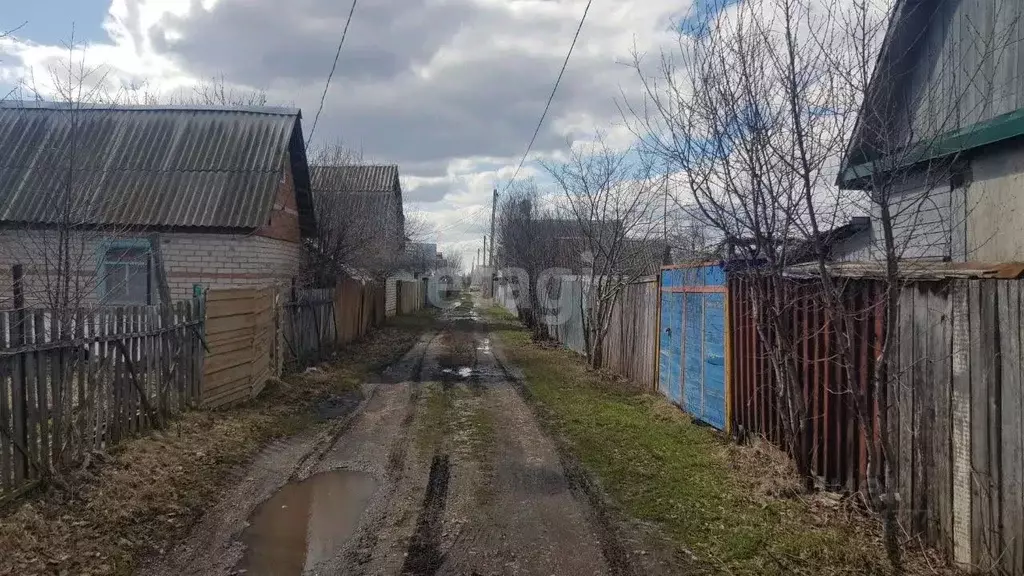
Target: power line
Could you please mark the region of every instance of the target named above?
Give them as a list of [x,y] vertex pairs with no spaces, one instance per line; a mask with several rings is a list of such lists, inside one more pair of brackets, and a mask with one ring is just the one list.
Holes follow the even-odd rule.
[[353,0],[333,62],[332,66],[326,81],[317,112],[306,143],[307,148],[312,139],[320,116],[324,107],[326,97],[331,81],[336,70],[340,55],[358,0]]
[[589,0],[582,16],[580,22],[566,56],[553,88],[550,94],[542,114],[528,145],[527,149],[517,167],[511,179],[505,186],[503,192],[507,190],[515,180],[523,166],[534,144],[548,112],[556,93],[582,29],[593,0]]

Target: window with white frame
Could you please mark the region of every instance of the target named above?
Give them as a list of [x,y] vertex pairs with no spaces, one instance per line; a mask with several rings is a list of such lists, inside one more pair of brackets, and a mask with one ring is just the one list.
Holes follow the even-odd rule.
[[105,247],[102,256],[102,287],[105,304],[149,304],[151,300],[151,259],[148,244],[142,243],[112,243]]

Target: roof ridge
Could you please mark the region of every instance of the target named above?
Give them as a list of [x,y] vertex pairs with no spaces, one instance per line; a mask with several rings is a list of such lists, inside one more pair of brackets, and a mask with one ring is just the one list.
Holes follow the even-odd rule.
[[0,102],[0,110],[45,110],[56,111],[75,110],[83,112],[96,112],[100,111],[121,112],[229,112],[258,114],[278,116],[301,116],[301,109],[293,107],[275,106],[204,105],[194,105],[190,104],[176,105],[128,105],[33,101],[4,100]]

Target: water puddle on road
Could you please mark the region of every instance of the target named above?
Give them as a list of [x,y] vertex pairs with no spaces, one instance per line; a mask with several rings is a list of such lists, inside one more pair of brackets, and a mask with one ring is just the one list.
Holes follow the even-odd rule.
[[352,535],[376,488],[376,483],[372,476],[359,472],[340,470],[315,475],[302,482],[287,484],[260,506],[250,518],[250,525],[241,535],[247,551],[236,568],[236,572],[248,575],[272,576],[301,575],[304,570],[333,557]]
[[463,379],[467,379],[471,377],[474,373],[473,368],[469,367],[461,367],[456,369],[448,368],[443,368],[441,372],[447,375],[454,375],[458,377]]
[[491,343],[489,338],[485,338],[481,341],[481,345],[476,348],[477,350],[482,352],[485,354],[491,354]]

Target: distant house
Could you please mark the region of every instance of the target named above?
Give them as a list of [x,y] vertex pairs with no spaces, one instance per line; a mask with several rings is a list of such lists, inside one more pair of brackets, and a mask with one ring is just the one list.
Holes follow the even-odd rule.
[[0,105],[0,282],[3,298],[11,297],[11,265],[24,264],[26,297],[43,303],[59,284],[57,276],[67,277],[84,302],[104,304],[148,304],[158,302],[151,237],[157,232],[172,299],[190,297],[194,287],[236,287],[287,284],[298,274],[302,238],[313,234],[316,227],[299,110],[278,108],[144,107],[112,107],[8,102]]
[[318,214],[337,254],[336,259],[344,260],[344,264],[375,273],[387,273],[399,266],[405,243],[405,221],[398,165],[347,165],[343,166],[311,166],[312,188]]
[[439,267],[437,248],[437,244],[433,243],[427,243],[411,242],[406,245],[405,250],[405,258],[403,267],[416,276],[422,276]]
[[[346,165],[342,166],[311,166],[313,194],[324,232],[318,240],[324,244],[318,247],[320,257],[362,270],[376,278],[389,277],[402,267],[406,241],[402,192],[398,165]],[[386,281],[386,311],[392,316],[397,310],[397,296],[395,278]],[[315,267],[317,254],[313,253],[311,262]]]
[[[531,233],[534,242],[542,246],[547,266],[569,269],[578,274],[588,275],[594,270],[639,276],[653,274],[659,270],[665,256],[666,244],[661,240],[623,238],[619,230],[617,221],[600,221],[581,223],[573,219],[538,219],[534,224]],[[605,246],[607,251],[615,251],[615,262],[610,266],[605,266],[605,256],[601,253],[600,246]]]
[[[1024,61],[1024,44],[1019,41],[1024,29],[1020,2],[1007,0],[980,2],[927,2],[900,0],[895,8],[839,179],[841,187],[858,190],[881,190],[879,183],[889,178],[888,189],[892,191],[893,230],[900,255],[905,258],[995,262],[1024,260],[1024,197],[1020,185],[1024,172],[1024,85],[1021,81],[1018,63]],[[880,246],[879,211],[872,212],[872,243]]]

